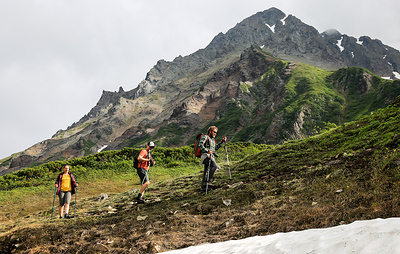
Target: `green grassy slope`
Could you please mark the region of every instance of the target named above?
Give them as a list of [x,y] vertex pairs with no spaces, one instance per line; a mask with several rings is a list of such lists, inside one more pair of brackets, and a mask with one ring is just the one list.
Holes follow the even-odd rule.
[[[322,133],[311,138],[288,142],[275,146],[258,146],[251,143],[229,144],[228,149],[231,160],[232,179],[229,178],[227,163],[221,160],[222,170],[216,173],[215,183],[221,187],[206,194],[198,192],[201,168],[189,155],[192,150],[188,147],[169,149],[159,148],[158,160],[160,165],[156,169],[164,173],[154,177],[154,183],[146,194],[151,203],[139,207],[132,203],[136,190],[127,190],[121,193],[110,193],[109,199],[100,202],[93,196],[79,199],[76,218],[69,220],[49,220],[51,207],[14,222],[3,223],[0,238],[0,250],[10,251],[16,249],[21,253],[48,253],[52,252],[75,253],[111,252],[120,253],[145,253],[175,249],[203,243],[238,239],[250,236],[333,226],[358,220],[399,216],[400,168],[400,98],[386,108],[378,110],[370,115]],[[89,173],[104,162],[102,171],[112,173],[123,167],[125,159],[129,158],[130,148],[112,153],[105,153],[81,159],[81,167],[78,159],[70,162],[81,179],[100,178],[102,174]],[[107,163],[120,165],[109,169]],[[89,162],[85,167],[83,161]]]

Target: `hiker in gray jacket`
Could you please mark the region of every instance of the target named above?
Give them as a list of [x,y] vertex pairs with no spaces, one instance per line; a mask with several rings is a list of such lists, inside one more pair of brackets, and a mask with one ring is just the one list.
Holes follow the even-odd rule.
[[216,170],[218,167],[214,157],[219,156],[214,152],[220,148],[223,142],[226,142],[227,138],[225,136],[220,142],[216,143],[215,139],[218,129],[215,125],[208,128],[207,134],[202,136],[199,143],[199,147],[201,150],[201,159],[204,166],[204,170],[201,187],[201,191],[206,191],[206,187],[212,189],[216,187],[210,183]]

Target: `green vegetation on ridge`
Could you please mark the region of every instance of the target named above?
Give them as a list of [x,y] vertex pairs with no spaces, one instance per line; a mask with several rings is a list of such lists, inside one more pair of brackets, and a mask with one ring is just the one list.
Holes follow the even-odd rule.
[[[250,140],[256,143],[265,143],[262,139],[266,134],[267,129],[271,126],[273,120],[278,121],[283,121],[284,125],[279,134],[281,140],[288,140],[287,132],[293,130],[296,123],[301,116],[302,122],[301,134],[305,137],[311,136],[326,128],[330,124],[340,125],[350,121],[357,120],[380,108],[384,108],[400,94],[400,81],[391,81],[385,80],[360,67],[343,68],[337,71],[327,71],[310,65],[299,63],[290,66],[288,62],[282,61],[276,61],[263,76],[247,89],[258,102],[249,104],[238,101],[231,102],[225,110],[226,112],[215,124],[226,129],[224,134],[233,136],[233,141],[243,141]],[[225,128],[229,124],[233,129]]]

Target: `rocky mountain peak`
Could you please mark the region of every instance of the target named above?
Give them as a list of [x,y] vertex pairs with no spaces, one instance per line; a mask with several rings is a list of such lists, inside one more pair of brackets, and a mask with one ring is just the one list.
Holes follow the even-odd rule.
[[[262,128],[260,132],[254,131],[254,135],[244,140],[275,144],[286,138],[301,138],[305,133],[304,129],[314,121],[313,109],[308,105],[303,105],[287,119],[288,115],[281,109],[288,91],[286,82],[290,78],[298,63],[308,64],[327,70],[335,70],[351,66],[362,67],[381,77],[400,78],[400,52],[376,40],[366,36],[355,38],[333,29],[320,33],[314,28],[293,15],[288,15],[276,8],[271,8],[246,18],[225,33],[218,33],[208,46],[187,56],[178,56],[172,61],[159,60],[148,72],[145,79],[139,83],[136,88],[126,91],[122,87],[116,92],[103,91],[98,103],[84,116],[65,130],[60,130],[50,139],[15,156],[11,165],[15,165],[15,170],[36,163],[59,159],[67,159],[95,153],[100,149],[117,149],[127,146],[138,146],[150,139],[155,139],[162,144],[170,146],[187,144],[194,134],[209,124],[224,123],[219,120],[226,119],[232,126],[231,136],[238,135],[242,129],[253,127]],[[372,75],[367,73],[364,78],[358,73],[355,77],[367,81],[362,84],[362,95],[369,92],[375,79]],[[182,129],[181,136],[170,135],[170,129]],[[314,78],[304,77],[305,86]],[[270,119],[264,119],[263,115],[268,115]]]
[[338,30],[334,29],[330,29],[325,31],[321,34],[323,37],[329,36],[333,36],[337,39],[341,39],[340,38],[342,35]]

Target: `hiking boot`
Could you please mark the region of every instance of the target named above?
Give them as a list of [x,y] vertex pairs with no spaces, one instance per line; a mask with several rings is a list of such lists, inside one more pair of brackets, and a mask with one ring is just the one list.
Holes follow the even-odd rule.
[[145,200],[140,197],[136,197],[135,199],[138,204],[144,204],[145,202]]
[[218,187],[214,185],[209,183],[208,185],[208,189],[211,190],[213,190],[217,188]]
[[67,212],[64,216],[65,219],[70,219],[71,218]]
[[204,192],[206,192],[206,188],[207,190],[208,191],[213,190],[217,188],[217,187],[211,184],[208,184],[208,187],[204,186],[201,187],[201,191]]

